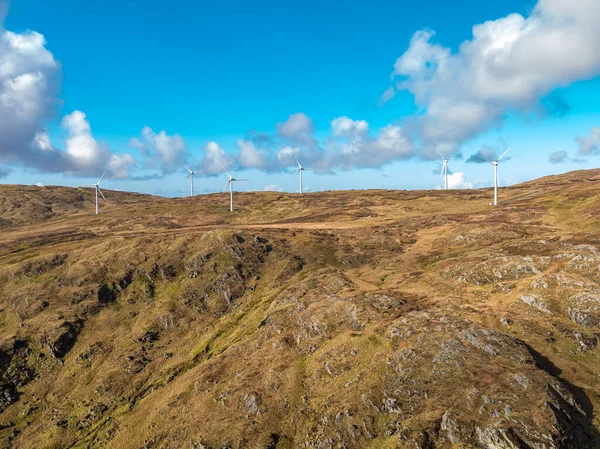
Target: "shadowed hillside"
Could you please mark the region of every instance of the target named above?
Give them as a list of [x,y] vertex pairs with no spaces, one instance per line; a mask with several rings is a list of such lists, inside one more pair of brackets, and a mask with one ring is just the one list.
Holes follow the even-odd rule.
[[600,170],[574,172],[501,189],[499,207],[490,207],[492,189],[451,191],[357,191],[292,194],[268,192],[235,194],[236,212],[228,213],[228,196],[219,194],[170,199],[106,190],[99,216],[94,215],[93,190],[0,185],[0,448],[595,448],[600,442]]

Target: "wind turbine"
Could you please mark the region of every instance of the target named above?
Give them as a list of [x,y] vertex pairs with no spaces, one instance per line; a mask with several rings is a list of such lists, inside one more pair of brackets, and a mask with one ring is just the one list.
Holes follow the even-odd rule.
[[225,192],[229,187],[230,195],[230,211],[233,212],[233,182],[238,181],[248,181],[248,179],[241,179],[233,178],[225,166],[224,164],[223,166],[229,178],[228,182],[225,188],[222,193],[226,193]]
[[202,170],[193,171],[188,168],[189,167],[184,166],[189,173],[190,192],[190,196],[194,196],[193,181],[193,175],[198,173],[202,171]]
[[302,172],[308,170],[301,165],[297,157],[295,155],[295,159],[297,163],[298,167],[298,168],[293,178],[294,179],[299,173],[300,175],[300,194],[302,194],[303,193]]
[[95,189],[95,194],[96,212],[94,213],[98,214],[99,212],[98,192],[100,194],[104,200],[106,200],[99,186],[104,177],[106,173],[107,172],[105,172],[96,184],[83,185],[79,187],[94,187]]
[[480,160],[480,161],[492,164],[494,167],[494,200],[493,205],[497,207],[498,189],[499,182],[498,175],[498,164],[499,160],[503,158],[510,150],[512,148],[508,148],[503,154],[494,161],[489,161],[485,160],[475,157],[475,159]]
[[448,191],[448,159],[443,156],[440,152],[436,150],[442,159],[443,163],[441,171],[440,176],[444,176],[444,189]]

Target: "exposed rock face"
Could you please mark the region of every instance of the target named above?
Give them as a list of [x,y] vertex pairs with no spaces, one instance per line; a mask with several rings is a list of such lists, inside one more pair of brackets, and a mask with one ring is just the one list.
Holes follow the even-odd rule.
[[[543,447],[593,447],[596,440],[585,413],[567,386],[543,368],[545,361],[520,340],[449,316],[419,312],[397,321],[392,327],[395,331],[391,343],[399,349],[389,361],[384,377],[382,409],[400,421],[423,414],[440,416],[440,436],[429,435],[435,442],[440,438],[474,447],[498,448]],[[458,401],[464,401],[469,407],[466,411]],[[452,395],[448,395],[448,388],[453,388]],[[537,404],[536,409],[532,411],[532,404]],[[436,352],[431,350],[436,347],[440,349]],[[564,420],[569,415],[571,422]]]
[[524,295],[520,297],[524,303],[529,305],[543,312],[550,313],[550,310],[544,300],[537,295]]
[[585,292],[581,292],[572,297],[570,300],[571,305],[568,310],[570,318],[578,324],[587,327],[600,327],[600,294]]
[[20,389],[35,377],[35,372],[28,362],[30,352],[27,341],[13,341],[9,347],[0,351],[0,413],[4,411],[8,406],[18,401],[20,396]]

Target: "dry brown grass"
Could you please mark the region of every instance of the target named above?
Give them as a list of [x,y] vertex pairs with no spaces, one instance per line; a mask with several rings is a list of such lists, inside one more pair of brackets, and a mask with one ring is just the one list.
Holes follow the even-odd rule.
[[[0,447],[113,447],[117,448],[216,447],[484,447],[486,436],[496,428],[506,429],[517,444],[542,444],[546,435],[558,447],[593,447],[598,441],[600,394],[599,362],[600,309],[593,309],[593,295],[600,295],[600,170],[576,172],[502,189],[498,208],[488,207],[491,191],[399,191],[329,192],[300,195],[273,193],[236,193],[237,211],[229,214],[225,195],[209,195],[174,200],[108,191],[99,216],[94,216],[91,191],[62,188],[0,187],[0,374]],[[550,403],[572,416],[567,424]]]

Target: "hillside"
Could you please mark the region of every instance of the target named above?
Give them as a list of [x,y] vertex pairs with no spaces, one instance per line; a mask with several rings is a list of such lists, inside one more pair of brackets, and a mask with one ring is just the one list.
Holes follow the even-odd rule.
[[571,172],[501,189],[499,207],[490,207],[492,190],[432,191],[356,191],[292,194],[269,192],[235,194],[237,211],[228,213],[228,197],[218,194],[172,199],[103,190],[108,200],[95,216],[92,190],[0,186],[0,426],[0,448],[470,448],[600,448],[600,170]]

